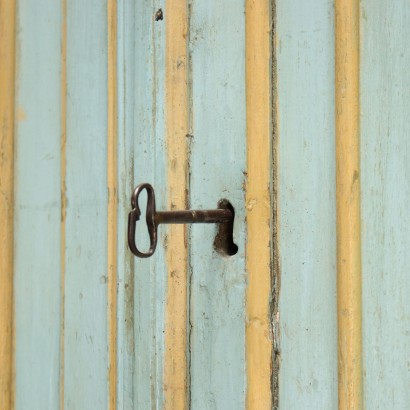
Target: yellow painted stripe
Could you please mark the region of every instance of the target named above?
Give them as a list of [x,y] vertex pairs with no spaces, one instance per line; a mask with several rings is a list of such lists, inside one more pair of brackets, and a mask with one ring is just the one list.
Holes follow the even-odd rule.
[[15,68],[15,0],[0,0],[0,118],[0,244],[0,372],[0,409],[11,410],[13,402],[13,200],[13,168],[14,126],[14,90]]
[[362,334],[361,289],[361,252],[360,205],[359,111],[360,106],[359,93],[359,0],[335,0],[336,46],[336,121],[337,203],[337,263],[338,325],[338,360],[339,410],[354,409],[363,409],[362,386]]
[[[187,205],[187,153],[186,136],[188,132],[187,57],[187,5],[186,0],[167,0],[165,9],[166,35],[166,126],[168,158],[168,203],[169,209],[185,209]],[[187,408],[187,262],[188,257],[186,232],[186,225],[169,225],[166,256],[167,258],[168,276],[165,334],[164,385],[165,409],[172,410],[176,409],[183,410]]]
[[61,4],[62,10],[62,19],[61,70],[61,142],[60,153],[61,157],[60,172],[61,200],[61,215],[60,238],[60,268],[61,272],[60,281],[60,409],[64,410],[64,377],[65,355],[64,347],[65,337],[65,275],[66,267],[65,263],[66,233],[66,207],[67,203],[66,190],[66,160],[67,114],[66,104],[67,96],[67,71],[66,67],[67,45],[67,0],[62,0]]
[[271,200],[271,137],[272,133],[271,116],[271,19],[270,0],[246,0],[246,87],[247,119],[247,186],[246,193],[247,215],[247,260],[248,284],[246,296],[246,311],[247,315],[246,340],[247,392],[246,409],[272,409],[271,381],[272,363],[272,342],[270,321],[271,280],[271,217],[272,213]]
[[117,84],[117,7],[116,0],[108,0],[108,100],[108,150],[107,167],[108,199],[108,295],[109,363],[109,408],[112,410],[116,409],[117,379],[117,191]]

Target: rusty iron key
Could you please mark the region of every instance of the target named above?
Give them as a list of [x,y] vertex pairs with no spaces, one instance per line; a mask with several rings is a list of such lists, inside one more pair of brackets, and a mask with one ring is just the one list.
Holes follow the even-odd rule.
[[[234,210],[231,204],[225,199],[220,200],[218,204],[218,209],[210,210],[191,210],[169,211],[156,212],[155,195],[153,187],[148,183],[142,183],[135,188],[131,199],[132,210],[129,214],[128,227],[128,242],[130,249],[134,255],[143,258],[151,257],[156,250],[158,234],[157,233],[159,224],[180,224],[203,223],[217,223],[219,227],[214,243],[215,250],[222,254],[230,256],[236,254],[238,249],[236,244],[234,244],[233,239]],[[136,223],[140,219],[141,213],[138,202],[139,196],[143,190],[147,191],[146,222],[150,241],[150,246],[148,252],[142,252],[138,249],[135,241]]]

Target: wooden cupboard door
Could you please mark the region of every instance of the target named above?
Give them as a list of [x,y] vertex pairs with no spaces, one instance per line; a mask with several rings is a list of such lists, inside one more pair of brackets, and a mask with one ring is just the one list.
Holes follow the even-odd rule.
[[[383,1],[279,0],[213,1],[185,0],[38,0],[0,0],[0,241],[0,409],[12,409],[362,409],[406,409],[409,401],[409,364],[408,251],[407,122],[409,53],[406,48],[409,8],[404,0],[385,5]],[[239,250],[234,256],[222,256],[212,247],[217,228],[214,224],[160,226],[156,253],[149,259],[134,258],[127,245],[127,221],[132,191],[142,181],[154,185],[158,210],[214,209],[221,198],[229,199],[235,210],[234,238]],[[141,248],[149,245],[143,223],[136,239]]]

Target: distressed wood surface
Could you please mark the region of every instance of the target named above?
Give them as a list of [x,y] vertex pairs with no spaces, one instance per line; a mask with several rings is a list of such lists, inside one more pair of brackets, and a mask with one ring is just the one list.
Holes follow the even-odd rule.
[[190,7],[190,49],[192,69],[191,102],[192,106],[189,203],[193,209],[214,209],[219,199],[227,198],[236,209],[234,237],[239,249],[238,254],[232,257],[222,257],[213,250],[213,242],[217,226],[201,224],[192,226],[190,234],[190,300],[189,309],[190,371],[191,409],[241,409],[245,407],[246,376],[245,353],[245,291],[246,283],[245,260],[245,208],[243,187],[246,168],[246,107],[245,84],[245,27],[244,4],[233,1],[215,2],[192,1]]
[[110,410],[115,410],[117,401],[117,381],[118,370],[117,366],[118,318],[117,312],[118,300],[117,296],[118,290],[118,260],[117,256],[118,248],[118,132],[118,94],[117,57],[118,55],[117,0],[108,0],[107,4],[108,46],[107,56],[108,58],[108,84],[107,107],[108,111],[107,126],[107,178],[108,198],[107,211],[108,215],[107,228],[107,253],[108,275],[108,297],[107,310],[108,332],[109,358],[108,380],[109,386],[109,401],[108,406]]
[[410,193],[409,185],[410,171],[409,157],[410,153],[409,125],[410,79],[408,68],[410,64],[410,51],[407,45],[410,38],[410,4],[404,0],[394,2],[372,1],[364,0],[361,4],[361,142],[363,249],[363,311],[364,393],[365,409],[408,409],[410,401],[410,307],[409,303],[410,285],[409,273],[410,259],[410,213],[409,209]]
[[107,140],[108,77],[107,72],[107,1],[94,0],[85,2],[67,1],[67,70],[66,189],[67,203],[66,214],[65,290],[64,347],[65,361],[64,372],[64,404],[66,409],[89,408],[108,408],[108,379],[109,357],[108,351],[107,290],[108,275],[107,256]]
[[43,0],[39,2],[18,6],[17,23],[17,38],[18,44],[16,76],[16,124],[15,143],[16,147],[15,214],[15,282],[15,409],[33,409],[58,408],[59,404],[60,314],[60,164],[61,109],[60,82],[61,58],[60,52],[61,40],[61,4],[57,2]]
[[107,306],[109,363],[108,374],[108,386],[109,390],[108,399],[108,406],[110,410],[115,410],[117,401],[117,383],[118,367],[117,369],[118,317],[117,311],[118,303],[118,260],[117,256],[118,250],[118,133],[118,79],[117,70],[118,66],[117,62],[118,50],[118,31],[117,0],[108,0],[107,4],[108,46],[108,93],[107,97],[108,111],[107,128],[108,126],[107,145],[107,178],[108,198],[107,211],[108,215],[107,228],[107,254],[108,276],[108,301]]
[[[167,160],[167,189],[168,193],[167,210],[188,209],[188,191],[189,173],[188,153],[190,141],[188,129],[188,83],[189,61],[187,57],[188,19],[188,9],[186,0],[167,0],[165,20],[166,30],[166,138]],[[188,409],[187,340],[187,329],[188,307],[187,301],[188,289],[188,255],[187,226],[172,224],[168,228],[166,256],[167,260],[167,299],[165,323],[165,346],[164,369],[165,409],[172,410],[177,408],[183,410]]]
[[[119,365],[118,386],[118,408],[163,408],[164,396],[163,376],[164,346],[164,328],[167,268],[165,259],[166,227],[161,226],[159,231],[158,246],[154,257],[147,259],[136,258],[130,253],[126,240],[126,223],[130,206],[130,199],[133,188],[139,183],[150,182],[156,190],[156,209],[167,209],[165,125],[165,21],[155,21],[155,13],[160,7],[166,13],[164,2],[148,0],[135,2],[126,0],[119,3],[118,17],[119,55],[118,59],[119,127],[118,165],[119,169],[119,224],[118,231],[119,239],[118,258],[119,286],[118,361]],[[148,247],[147,231],[144,223],[139,223],[137,230],[137,242],[141,249]],[[144,200],[141,199],[141,210],[145,210]]]
[[[170,374],[175,370],[181,378],[174,386],[180,405],[194,409],[246,409],[247,374],[246,333],[246,286],[252,272],[245,267],[245,214],[255,208],[252,198],[245,204],[246,158],[247,119],[245,63],[245,3],[188,1],[185,29],[174,29],[186,36],[176,47],[166,26],[175,23],[164,0],[118,0],[118,13],[104,1],[41,1],[34,4],[18,3],[15,115],[15,173],[14,246],[15,409],[80,408],[164,408]],[[281,290],[277,316],[280,360],[278,397],[280,409],[337,408],[336,250],[334,16],[332,0],[286,2],[278,0],[276,33],[278,150],[278,214]],[[410,83],[407,73],[410,56],[402,42],[410,36],[410,9],[403,0],[387,5],[366,0],[361,3],[361,130],[364,364],[364,397],[366,409],[406,409],[410,400],[408,363],[410,314],[406,297],[409,293],[408,264],[409,143],[407,117]],[[235,239],[240,251],[234,257],[222,257],[213,250],[215,225],[195,225],[170,245],[169,227],[160,226],[157,252],[151,259],[135,259],[129,252],[125,236],[130,195],[135,185],[144,181],[154,184],[159,211],[170,207],[215,208],[219,198],[228,198],[236,208]],[[169,304],[170,253],[185,246],[188,239],[190,247],[187,282],[179,282],[179,297]],[[5,105],[12,93],[1,94],[2,139],[11,133]],[[188,149],[182,173],[173,169],[179,146]],[[12,191],[3,184],[4,174],[11,181],[10,162],[1,162],[1,195]],[[167,57],[185,71],[176,78],[166,77]],[[188,195],[180,189],[181,204],[173,199],[182,174],[187,178]],[[171,336],[165,345],[170,322],[179,331],[177,352]],[[136,239],[142,247],[148,245],[143,223]],[[177,309],[187,297],[187,317],[180,316]],[[170,127],[176,107],[182,121]],[[0,401],[11,397],[0,384]],[[258,404],[269,402],[253,389]],[[174,108],[171,90],[181,92]],[[155,21],[155,13],[162,8],[163,20]],[[187,364],[174,362],[181,354]],[[176,402],[168,401],[168,408],[176,408]]]
[[270,1],[246,1],[246,76],[247,166],[246,205],[247,238],[246,257],[246,267],[248,275],[246,298],[246,362],[247,380],[246,409],[264,409],[271,410],[275,401],[271,392],[278,387],[272,382],[272,374],[277,371],[273,366],[273,338],[272,319],[272,312],[276,309],[275,296],[278,289],[278,280],[273,280],[273,267],[277,267],[272,261],[273,249],[273,203],[272,199],[273,179],[273,135],[274,131],[272,117],[273,96],[272,71],[276,68],[273,62],[272,50],[273,12]]
[[127,236],[127,228],[126,223],[130,206],[129,196],[134,184],[134,151],[133,147],[134,131],[134,109],[133,105],[134,97],[134,57],[135,2],[120,0],[118,4],[117,23],[118,51],[118,135],[118,221],[123,221],[118,224],[118,251],[117,255],[118,271],[118,320],[117,359],[118,367],[117,382],[117,405],[119,409],[131,408],[134,396],[134,374],[135,362],[134,358],[135,352],[134,329],[134,256],[128,251]]
[[335,2],[335,69],[336,157],[336,201],[337,223],[337,302],[338,324],[338,401],[339,409],[363,409],[362,366],[362,331],[361,244],[360,185],[360,152],[359,125],[360,107],[359,84],[359,43],[360,39],[359,14],[359,0],[342,0]]
[[0,0],[0,59],[1,63],[0,76],[0,221],[0,324],[0,408],[7,409],[12,406],[13,396],[13,282],[13,232],[14,178],[14,118],[15,94],[14,89],[15,67],[15,31],[16,5],[14,0]]
[[280,342],[279,409],[337,409],[337,320],[336,313],[335,166],[334,33],[333,2],[329,0],[288,2],[279,0],[277,4],[277,68],[279,140],[279,180],[278,184],[279,234],[281,285],[279,305]]
[[60,336],[60,375],[59,384],[60,394],[59,399],[60,405],[60,409],[64,409],[64,405],[65,355],[64,351],[65,343],[64,333],[65,301],[65,283],[66,257],[65,253],[66,249],[66,218],[67,214],[66,210],[67,206],[66,183],[67,169],[67,143],[67,52],[67,0],[62,0],[61,5],[62,22],[61,23],[61,81],[61,130],[60,153],[60,179],[61,205],[60,242]]

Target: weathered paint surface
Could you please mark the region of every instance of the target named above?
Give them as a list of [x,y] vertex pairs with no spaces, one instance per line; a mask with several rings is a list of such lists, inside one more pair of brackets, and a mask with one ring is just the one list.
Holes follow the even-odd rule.
[[[246,409],[273,409],[272,390],[277,386],[272,386],[273,361],[272,359],[273,339],[271,311],[273,305],[272,284],[273,272],[272,253],[273,245],[272,224],[273,214],[272,210],[273,142],[272,105],[273,101],[272,72],[275,68],[272,59],[271,49],[272,45],[273,16],[270,1],[257,1],[251,0],[246,2],[246,84],[247,156],[246,212],[247,232],[246,267],[248,275],[246,299],[246,359],[247,381]],[[274,287],[278,286],[277,280]]]
[[410,306],[409,302],[410,286],[409,272],[410,260],[410,213],[409,209],[410,193],[409,183],[410,173],[410,127],[409,122],[410,80],[408,69],[410,62],[410,51],[407,44],[410,38],[410,4],[404,0],[389,2],[365,0],[361,2],[361,124],[362,215],[363,283],[363,302],[364,400],[366,409],[408,409],[410,401]]
[[[188,49],[187,44],[188,9],[186,0],[167,0],[165,21],[166,29],[166,102],[166,138],[167,160],[167,189],[168,193],[167,210],[188,209],[188,150],[190,142],[188,127],[188,82],[189,62],[187,56]],[[185,225],[174,225],[168,227],[166,256],[167,260],[167,299],[165,323],[165,346],[164,369],[165,409],[172,410],[177,408],[183,410],[188,409],[187,340],[188,249],[187,234],[189,228]]]
[[[118,408],[163,408],[164,397],[163,374],[165,299],[167,270],[165,261],[166,227],[161,225],[159,232],[158,246],[154,257],[147,259],[137,259],[130,253],[126,240],[126,226],[130,203],[131,192],[136,185],[142,182],[150,182],[156,190],[156,205],[158,210],[167,208],[166,150],[165,141],[165,20],[155,21],[155,12],[161,8],[166,17],[164,2],[147,0],[137,2],[126,0],[118,2],[118,91],[119,129],[118,164],[119,187],[118,264],[119,283],[118,310]],[[137,244],[143,248],[148,244],[146,228],[142,222],[137,229]]]
[[60,154],[60,181],[61,203],[60,244],[60,336],[60,378],[59,382],[60,394],[59,400],[60,404],[60,409],[64,409],[64,378],[65,364],[64,360],[65,356],[64,350],[65,344],[64,332],[65,302],[65,283],[66,257],[65,253],[66,249],[66,214],[67,203],[66,186],[67,164],[67,152],[66,148],[67,136],[67,0],[62,0],[61,9],[62,18],[61,27],[61,89],[60,93],[61,97],[61,131]]
[[107,178],[108,198],[107,247],[108,281],[108,304],[107,309],[109,357],[108,380],[109,386],[109,410],[115,410],[117,401],[117,332],[118,328],[117,323],[117,296],[118,262],[117,256],[118,208],[118,111],[117,104],[118,100],[117,87],[117,51],[118,40],[117,35],[117,0],[108,0],[107,5],[108,45],[108,93],[107,144]]
[[15,142],[16,147],[15,166],[15,278],[14,282],[15,296],[15,409],[32,409],[59,408],[59,370],[60,348],[59,340],[60,322],[60,139],[61,132],[60,109],[60,86],[61,6],[59,2],[44,0],[18,7],[17,24],[17,37],[18,45],[16,81],[16,104],[17,108]]
[[107,86],[107,1],[92,0],[87,2],[67,1],[67,90],[66,159],[67,163],[66,178],[66,232],[64,346],[64,404],[66,409],[89,408],[106,408],[108,404],[108,378],[109,356],[108,352],[107,287],[108,277],[107,254],[107,143],[108,139],[107,124],[108,95]]
[[337,324],[336,314],[335,165],[334,78],[334,33],[333,2],[329,0],[292,2],[277,0],[277,63],[279,146],[279,180],[278,184],[279,234],[281,285],[279,305],[280,323],[280,348],[279,401],[281,409],[337,409]]
[[[71,408],[109,408],[132,408],[163,408],[168,386],[165,368],[185,349],[186,363],[175,371],[187,379],[187,385],[176,384],[179,397],[194,409],[246,409],[247,378],[259,373],[246,370],[252,347],[246,355],[246,305],[247,278],[251,284],[252,265],[245,269],[245,213],[256,209],[252,200],[245,204],[246,133],[251,107],[245,96],[245,3],[189,1],[187,11],[187,36],[179,45],[185,72],[178,81],[187,78],[186,109],[179,104],[185,143],[189,148],[188,207],[214,208],[219,198],[228,198],[236,208],[235,237],[240,252],[232,258],[221,257],[212,250],[215,225],[194,225],[188,232],[190,247],[187,292],[188,304],[187,320],[172,310],[167,291],[169,228],[161,225],[159,245],[154,257],[144,261],[130,255],[126,241],[126,225],[132,187],[146,180],[156,187],[158,209],[167,209],[173,201],[172,184],[178,183],[172,160],[169,131],[170,79],[166,77],[166,28],[169,3],[157,0],[118,0],[117,33],[115,11],[104,1],[40,1],[35,5],[19,2],[17,24],[15,168],[15,371],[16,409]],[[281,409],[337,408],[336,251],[334,20],[331,0],[291,3],[278,0],[275,50],[277,59],[278,183],[278,215],[281,279],[280,309],[274,319],[280,323],[280,366],[278,395]],[[364,396],[366,409],[408,408],[409,362],[408,254],[408,129],[406,112],[410,86],[406,70],[410,59],[402,40],[409,37],[409,9],[403,0],[389,6],[364,0],[361,13],[361,131],[364,348]],[[179,351],[165,353],[166,325],[179,325]],[[269,391],[248,390],[259,405],[269,403]],[[139,243],[147,244],[144,228],[138,234]],[[164,20],[155,21],[155,13],[162,8]],[[118,312],[114,307],[118,282]],[[115,120],[118,108],[118,146]],[[181,293],[174,301],[180,310]],[[176,250],[187,245],[172,242]],[[269,323],[260,322],[268,332]]]
[[0,76],[0,222],[0,341],[0,408],[7,409],[12,405],[12,394],[13,310],[13,226],[14,178],[14,104],[15,50],[15,0],[0,0],[0,59],[1,63]]
[[219,199],[226,198],[233,204],[236,214],[235,219],[234,236],[239,249],[238,254],[232,257],[222,257],[213,250],[213,241],[217,226],[204,224],[192,225],[190,233],[190,335],[191,406],[195,409],[243,409],[245,405],[246,388],[245,343],[245,291],[246,283],[245,260],[245,209],[243,183],[245,179],[246,163],[245,31],[244,4],[235,1],[207,2],[194,0],[190,6],[190,51],[192,68],[191,115],[190,200],[190,206],[194,209],[214,209]]
[[359,83],[359,0],[342,0],[335,2],[335,80],[336,144],[336,197],[337,219],[337,300],[338,322],[338,401],[340,409],[363,409],[362,381],[362,339],[361,244],[360,186],[359,116],[360,112]]

